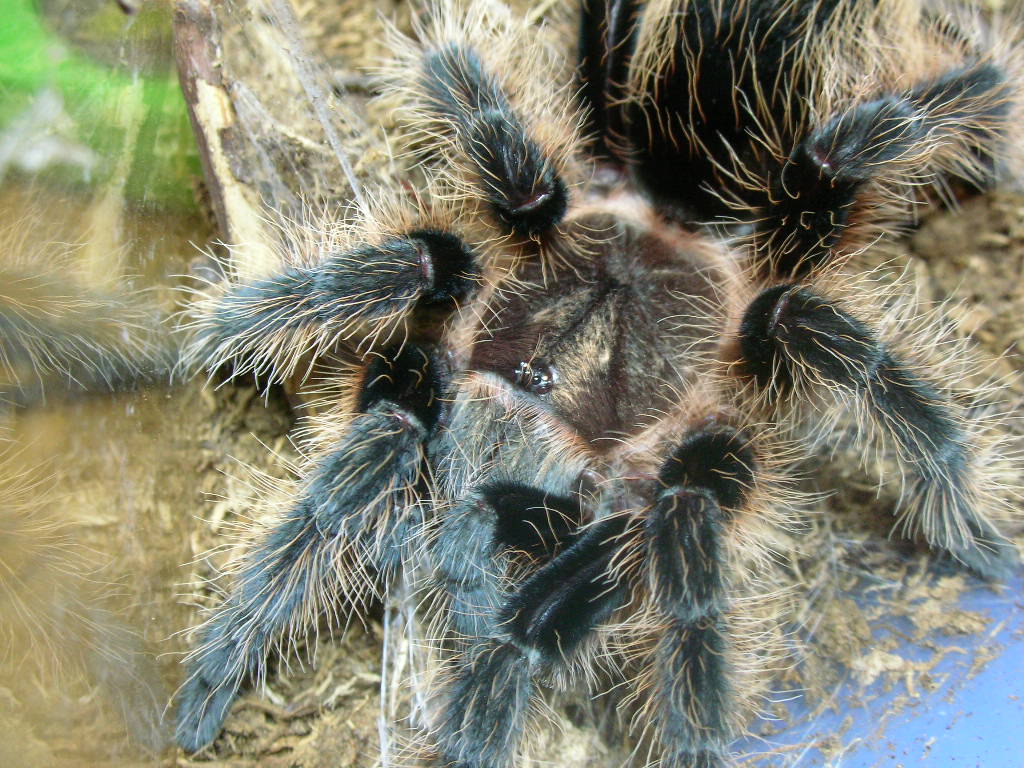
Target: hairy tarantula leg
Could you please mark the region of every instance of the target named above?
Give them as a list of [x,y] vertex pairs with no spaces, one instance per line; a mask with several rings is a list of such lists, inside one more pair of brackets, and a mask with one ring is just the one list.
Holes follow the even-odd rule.
[[757,226],[756,245],[771,272],[782,277],[802,276],[827,260],[851,222],[851,212],[867,184],[897,179],[911,183],[930,180],[940,170],[952,171],[980,184],[986,171],[979,155],[987,145],[1000,143],[1011,109],[1012,89],[1003,72],[993,64],[981,63],[953,71],[900,95],[890,95],[859,105],[830,119],[799,142],[770,188],[769,201]]
[[159,321],[125,293],[93,291],[68,279],[57,266],[47,264],[48,253],[40,253],[32,269],[10,268],[0,262],[0,404],[33,405],[55,395],[127,390],[144,385],[170,381],[178,351],[160,330]]
[[556,226],[565,215],[569,203],[566,185],[541,147],[531,136],[510,103],[501,82],[485,69],[476,52],[466,45],[449,44],[436,50],[428,51],[423,59],[421,85],[430,110],[450,124],[460,148],[472,164],[476,185],[498,219],[519,234],[536,237]]
[[187,357],[212,370],[229,361],[236,361],[242,369],[273,373],[279,357],[290,356],[295,359],[310,346],[324,347],[341,338],[388,330],[420,304],[443,304],[463,298],[473,290],[481,274],[477,257],[457,235],[434,229],[425,229],[328,256],[314,267],[292,268],[272,277],[230,287],[226,293],[209,299],[201,318],[194,323],[195,333]]
[[436,733],[437,765],[461,768],[502,768],[513,763],[527,724],[529,704],[534,694],[534,676],[544,671],[569,662],[593,629],[623,604],[626,592],[608,576],[609,567],[627,525],[626,516],[616,516],[589,527],[578,540],[525,582],[521,589],[507,601],[498,616],[496,633],[454,659],[453,677],[445,691],[445,707]]
[[460,636],[473,639],[490,636],[495,630],[495,620],[504,598],[500,583],[502,568],[497,558],[503,550],[513,549],[534,558],[550,558],[570,539],[583,521],[579,500],[547,493],[539,489],[515,483],[495,483],[486,486],[460,503],[446,516],[431,550],[437,580],[446,597],[451,628]]
[[595,137],[594,154],[608,158],[614,157],[614,146],[624,142],[627,134],[622,110],[613,106],[624,102],[627,92],[628,62],[634,46],[639,3],[635,0],[583,0],[581,13],[578,76],[580,83],[579,98],[587,108],[588,133]]
[[728,636],[722,617],[727,607],[725,562],[723,539],[732,512],[743,505],[752,486],[755,469],[753,452],[747,441],[731,428],[724,427],[689,433],[660,471],[659,479],[666,487],[647,515],[645,535],[652,597],[663,628],[652,655],[654,689],[651,698],[664,751],[661,765],[674,768],[712,768],[721,764],[732,735],[729,676],[726,654]]
[[401,547],[415,522],[414,489],[421,475],[423,446],[442,414],[438,365],[422,350],[408,344],[393,360],[381,359],[369,365],[359,403],[361,411],[353,417],[338,445],[315,464],[300,497],[243,561],[231,594],[204,627],[199,646],[187,657],[188,674],[178,694],[177,743],[194,752],[214,739],[243,680],[261,670],[267,653],[286,631],[299,632],[340,592],[352,597],[366,585],[345,585],[340,579],[353,570],[368,581],[383,579],[398,565]]
[[958,418],[954,403],[892,353],[869,326],[809,289],[794,285],[779,285],[763,291],[747,308],[740,326],[740,349],[747,370],[763,389],[781,391],[793,384],[817,385],[852,394],[882,435],[895,443],[899,458],[913,476],[906,527],[921,530],[929,544],[948,553],[980,575],[993,580],[1004,578],[1017,559],[1015,548],[985,515],[978,490],[979,473],[971,440]]

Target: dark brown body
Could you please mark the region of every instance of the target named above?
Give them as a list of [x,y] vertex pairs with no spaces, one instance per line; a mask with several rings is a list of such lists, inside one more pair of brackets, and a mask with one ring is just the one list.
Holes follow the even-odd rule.
[[[494,316],[473,351],[469,367],[516,381],[524,364],[551,377],[550,386],[539,385],[535,394],[549,403],[556,414],[600,450],[602,441],[609,445],[618,436],[634,434],[658,413],[673,407],[692,373],[691,359],[712,349],[714,343],[707,315],[719,276],[712,249],[671,228],[650,229],[640,220],[617,219],[603,213],[589,213],[572,221],[573,240],[588,242],[588,253],[575,255],[570,264],[558,266],[545,280],[539,262],[524,266],[517,276],[528,285],[522,290],[502,292],[491,301],[488,316]],[[530,391],[530,381],[516,382]]]

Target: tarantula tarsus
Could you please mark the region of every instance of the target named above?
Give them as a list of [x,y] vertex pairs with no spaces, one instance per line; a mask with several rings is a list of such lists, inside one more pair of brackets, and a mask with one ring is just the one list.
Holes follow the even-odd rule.
[[354,225],[335,222],[286,244],[278,275],[234,279],[210,289],[196,306],[191,357],[212,370],[227,362],[275,379],[290,374],[309,356],[347,345],[365,361],[346,407],[328,417],[296,498],[239,562],[232,591],[203,627],[178,699],[177,741],[191,751],[214,739],[242,683],[261,672],[268,652],[312,625],[340,594],[353,605],[425,558],[433,644],[444,661],[417,755],[435,765],[493,768],[515,764],[541,685],[591,678],[602,660],[613,659],[630,683],[637,754],[671,766],[721,766],[762,682],[749,607],[769,592],[772,555],[791,516],[785,477],[800,456],[840,437],[894,456],[903,473],[902,528],[986,579],[1000,579],[1017,563],[1017,551],[996,525],[1010,510],[990,460],[998,442],[963,394],[957,361],[930,359],[927,334],[896,326],[861,270],[862,251],[955,182],[984,187],[1017,170],[1013,133],[1021,118],[1021,53],[979,19],[910,0],[738,0],[583,0],[577,19],[579,58],[567,68],[559,34],[517,20],[498,3],[436,4],[419,17],[414,40],[392,33],[393,61],[379,73],[408,133],[407,152],[424,180],[420,190],[388,198]]

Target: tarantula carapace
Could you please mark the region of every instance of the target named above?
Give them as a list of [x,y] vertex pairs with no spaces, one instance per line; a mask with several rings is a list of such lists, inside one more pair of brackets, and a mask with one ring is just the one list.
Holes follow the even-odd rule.
[[935,326],[894,311],[862,257],[865,250],[955,184],[982,187],[1014,172],[1022,105],[1020,52],[999,28],[930,2],[816,0],[584,0],[577,13],[578,61],[567,67],[565,34],[518,20],[497,2],[431,3],[414,24],[414,39],[391,33],[392,61],[377,73],[407,133],[406,153],[423,185],[362,208],[360,220],[294,227],[275,275],[227,278],[195,304],[191,358],[212,370],[227,362],[274,379],[294,374],[311,356],[346,346],[364,361],[348,402],[324,417],[297,496],[238,563],[231,592],[202,628],[178,700],[177,740],[192,751],[214,739],[241,684],[262,672],[268,652],[315,624],[316,615],[385,591],[399,572],[414,573],[416,605],[429,619],[428,642],[439,661],[417,743],[417,758],[441,766],[493,768],[515,764],[541,688],[604,679],[603,667],[615,667],[632,692],[623,701],[640,759],[675,766],[720,766],[762,688],[772,631],[750,617],[771,614],[751,607],[773,599],[772,562],[795,518],[788,478],[801,457],[843,438],[872,455],[890,453],[902,471],[901,528],[986,579],[1000,579],[1018,562],[1015,548],[996,525],[1011,512],[995,466],[999,432],[968,396],[963,358],[934,354]]

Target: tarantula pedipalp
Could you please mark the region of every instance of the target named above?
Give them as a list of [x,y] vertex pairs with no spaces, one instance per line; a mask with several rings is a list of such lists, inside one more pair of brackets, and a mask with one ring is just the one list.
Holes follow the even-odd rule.
[[[302,356],[350,343],[366,360],[347,417],[332,419],[293,502],[239,563],[232,593],[204,626],[179,698],[177,739],[192,750],[214,738],[238,690],[276,644],[305,629],[339,592],[352,602],[389,584],[398,571],[426,562],[435,647],[446,662],[423,726],[420,755],[438,765],[501,766],[515,762],[541,682],[586,677],[608,659],[633,683],[634,737],[665,765],[721,765],[759,689],[750,638],[771,634],[739,629],[771,580],[770,550],[781,545],[790,515],[783,478],[795,458],[777,447],[796,435],[817,445],[841,428],[837,413],[855,412],[854,441],[893,453],[904,475],[903,526],[985,578],[1000,578],[1016,564],[1016,551],[995,522],[1008,514],[990,457],[996,446],[945,370],[925,357],[909,329],[889,327],[855,268],[858,249],[909,217],[925,183],[942,192],[950,178],[985,185],[1016,165],[1009,154],[1020,109],[1020,55],[1008,44],[984,45],[981,27],[906,0],[872,3],[599,2],[582,6],[579,104],[545,38],[494,3],[477,3],[462,14],[446,4],[424,15],[413,41],[393,34],[394,63],[382,75],[409,131],[409,152],[429,181],[420,193],[395,199],[354,226],[328,226],[304,253],[288,242],[279,274],[228,280],[197,304],[192,357],[212,369],[226,362],[271,375],[293,372]],[[732,236],[726,241],[693,225],[694,219],[714,219]],[[907,47],[929,55],[908,63]]]

